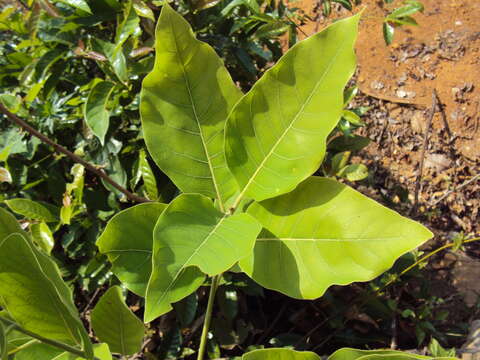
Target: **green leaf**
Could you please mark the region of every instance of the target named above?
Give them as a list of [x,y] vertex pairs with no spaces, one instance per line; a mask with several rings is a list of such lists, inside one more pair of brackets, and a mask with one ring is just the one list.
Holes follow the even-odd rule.
[[[101,344],[96,344],[93,346],[94,352],[95,357],[99,359],[100,360],[111,360],[113,359],[111,353],[107,344],[103,343]],[[84,358],[75,355],[70,353],[65,353],[56,358],[50,360],[84,360]]]
[[65,352],[57,348],[41,343],[30,343],[29,346],[22,350],[17,353],[14,358],[16,360],[57,360],[60,355]]
[[[23,236],[19,233],[13,233],[0,241],[0,296],[1,303],[11,316],[19,325],[28,330],[47,338],[60,341],[83,348],[91,359],[92,345],[75,308],[70,290],[63,281],[56,265],[50,258],[39,251]],[[1,218],[5,218],[4,213]]]
[[244,196],[260,201],[291,191],[301,182],[317,170],[325,154],[326,139],[339,120],[343,110],[343,88],[355,70],[355,56],[353,47],[357,32],[357,27],[360,16],[356,15],[333,24],[321,32],[295,45],[267,72],[237,104],[228,118],[225,137],[225,147],[227,162],[241,189],[237,202]]
[[33,241],[43,250],[48,254],[50,254],[55,244],[51,230],[45,222],[34,224],[31,225],[31,230]]
[[384,39],[386,44],[389,45],[393,42],[393,38],[395,29],[393,25],[387,22],[384,22],[383,25],[383,33]]
[[18,198],[14,199],[6,200],[5,202],[10,209],[16,213],[21,215],[29,219],[38,220],[48,222],[54,222],[58,220],[58,217],[51,212],[48,208],[37,202],[27,199]]
[[348,110],[344,110],[342,114],[342,117],[346,120],[352,124],[359,126],[363,126],[364,125],[360,118],[357,114],[352,111]]
[[112,67],[115,74],[122,83],[125,83],[128,79],[128,75],[127,68],[126,59],[122,51],[116,51],[116,45],[106,41],[96,38],[94,38],[92,42],[93,48],[94,51],[105,55],[108,59]]
[[353,182],[362,180],[368,177],[368,169],[365,165],[361,164],[351,164],[349,165],[344,167],[337,175],[347,179],[348,180]]
[[86,12],[91,14],[92,13],[90,8],[85,0],[56,0],[63,3],[64,3],[77,9],[79,9]]
[[156,55],[154,70],[147,75],[143,83],[140,109],[145,139],[149,152],[162,171],[167,174],[181,191],[186,192],[198,193],[214,198],[218,198],[222,204],[236,191],[235,181],[227,168],[223,151],[224,143],[224,125],[229,112],[241,96],[241,92],[237,89],[219,57],[210,46],[196,39],[188,23],[167,4],[163,8],[156,30]]
[[262,227],[254,218],[247,214],[236,214],[229,216],[217,210],[211,200],[202,195],[196,194],[182,194],[175,199],[165,210],[159,218],[154,230],[153,261],[153,270],[148,284],[145,309],[145,323],[150,321],[172,309],[171,303],[181,300],[199,287],[203,282],[205,273],[212,277],[227,270],[239,260],[247,256],[251,253],[256,238]]
[[155,22],[155,18],[152,10],[146,5],[144,1],[140,0],[133,0],[133,7],[138,16],[144,17],[149,19]]
[[369,145],[371,139],[357,135],[352,136],[339,136],[333,139],[328,145],[328,150],[343,151],[356,151],[360,150]]
[[358,359],[367,360],[382,359],[389,360],[427,359],[431,359],[431,357],[408,353],[392,350],[384,349],[386,350],[361,350],[350,348],[343,348],[334,352],[327,360],[354,360]]
[[242,356],[242,360],[321,360],[320,356],[312,352],[306,351],[297,351],[289,349],[283,348],[271,348],[269,349],[260,349],[251,351],[247,353]]
[[315,177],[311,177],[300,185],[292,192],[276,198],[253,204],[249,207],[247,212],[259,220],[264,228],[256,242],[253,255],[239,262],[242,270],[264,287],[279,291],[294,298],[313,299],[322,296],[328,287],[333,284],[344,285],[357,281],[371,280],[392,266],[394,261],[403,254],[415,248],[432,237],[432,233],[420,224],[406,218],[368,198],[347,186],[330,179]]
[[409,1],[407,5],[401,7],[396,9],[390,14],[387,17],[387,19],[394,19],[409,16],[417,12],[422,12],[424,9],[424,7],[420,2],[416,1]]
[[89,127],[100,141],[103,146],[104,144],[105,136],[107,132],[109,125],[110,111],[106,108],[111,94],[115,86],[113,83],[106,81],[100,81],[91,89],[84,107],[84,112],[85,120]]
[[116,45],[115,49],[115,53],[121,50],[122,47],[125,42],[130,36],[135,34],[139,35],[141,32],[139,25],[140,24],[140,20],[134,8],[131,0],[129,0],[126,5],[123,16],[122,22],[118,25],[116,33],[115,41]]
[[139,156],[139,172],[140,172],[146,189],[147,197],[152,200],[158,200],[158,192],[156,180],[154,174],[146,157],[145,151],[142,149]]
[[104,231],[97,241],[97,245],[101,253],[106,254],[109,260],[112,264],[112,271],[129,290],[141,296],[145,296],[146,287],[152,270],[151,260],[152,256],[153,236],[153,229],[160,215],[166,207],[166,204],[156,203],[146,203],[137,205],[122,211],[115,215],[108,223]]
[[123,298],[120,286],[113,286],[102,296],[92,312],[91,317],[92,327],[100,341],[107,343],[112,352],[124,355],[132,355],[141,350],[145,329],[142,322],[126,305]]
[[0,360],[7,360],[7,336],[6,331],[2,322],[0,322]]
[[4,209],[0,207],[0,241],[1,241],[11,234],[18,233],[27,236],[27,233],[23,231],[16,219],[11,213]]

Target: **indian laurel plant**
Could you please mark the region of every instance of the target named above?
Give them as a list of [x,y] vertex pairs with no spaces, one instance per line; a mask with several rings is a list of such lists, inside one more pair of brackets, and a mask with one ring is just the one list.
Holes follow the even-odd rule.
[[[97,241],[100,252],[108,256],[113,272],[125,288],[145,299],[144,323],[151,322],[172,309],[172,305],[197,290],[209,277],[210,291],[198,358],[203,359],[215,295],[223,272],[243,272],[264,287],[300,299],[316,299],[331,285],[371,280],[389,268],[398,257],[428,240],[433,235],[425,227],[390,210],[334,179],[314,176],[325,155],[327,138],[341,117],[343,109],[343,89],[355,70],[354,42],[356,38],[359,15],[338,21],[317,34],[295,45],[244,94],[235,85],[220,59],[210,46],[196,39],[188,23],[166,3],[156,26],[155,66],[143,81],[140,109],[144,136],[148,150],[158,166],[175,184],[182,193],[169,204],[150,202],[131,207],[114,215]],[[106,292],[92,311],[90,324],[101,343],[93,346],[76,310],[70,290],[63,281],[55,262],[34,244],[12,215],[0,208],[0,327],[0,358],[8,351],[7,340],[21,332],[36,345],[48,346],[54,359],[71,359],[65,353],[88,359],[111,359],[110,352],[130,355],[140,351],[145,326],[125,304],[121,288],[116,286]],[[314,353],[296,354],[284,349],[273,355],[264,350],[246,355],[246,359],[267,358],[317,358]]]
[[327,138],[342,114],[344,88],[355,69],[354,43],[356,38],[359,15],[336,22],[321,32],[295,45],[244,95],[235,85],[220,59],[210,46],[196,39],[188,23],[167,4],[163,8],[156,30],[156,56],[154,68],[143,81],[140,111],[146,145],[155,162],[183,193],[169,204],[151,203],[138,205],[123,211],[112,218],[97,243],[100,250],[110,258],[113,272],[129,290],[145,298],[144,321],[149,322],[170,311],[174,303],[191,294],[205,282],[207,276],[212,278],[210,296],[200,348],[200,359],[203,354],[214,295],[222,272],[241,271],[263,286],[300,299],[319,298],[329,286],[373,279],[391,266],[395,259],[429,239],[432,235],[426,228],[380,205],[347,186],[332,179],[313,176],[324,158]]

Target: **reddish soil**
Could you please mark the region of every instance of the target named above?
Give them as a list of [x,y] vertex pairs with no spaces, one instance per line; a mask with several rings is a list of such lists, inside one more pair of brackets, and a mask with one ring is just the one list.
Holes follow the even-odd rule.
[[[419,27],[408,26],[396,29],[393,44],[387,47],[383,40],[382,23],[385,15],[403,2],[399,0],[387,5],[381,0],[363,0],[361,5],[355,7],[354,12],[366,7],[360,26],[358,43],[356,47],[359,65],[355,80],[361,91],[351,106],[370,106],[371,110],[364,118],[366,125],[359,133],[372,139],[372,143],[352,160],[369,166],[371,177],[367,183],[353,184],[357,189],[407,215],[416,217],[435,232],[437,239],[426,247],[436,247],[448,241],[453,234],[463,232],[467,238],[479,236],[480,182],[480,63],[480,0],[421,0],[425,6],[424,14],[415,14]],[[304,10],[311,20],[301,26],[301,39],[323,29],[332,19],[351,15],[338,5],[330,18],[325,19],[321,13],[320,0],[301,0],[290,4]],[[461,292],[478,288],[471,280],[465,287],[464,275],[460,277],[462,261],[449,261],[449,265],[441,271],[431,271],[432,280],[437,279],[440,294],[447,292],[445,280],[453,275],[449,282]],[[424,138],[433,103],[432,95],[435,88],[440,103],[427,136],[428,146],[424,149]],[[480,246],[476,243],[467,247],[466,254],[458,254],[463,259],[473,259],[478,266],[480,257]],[[424,162],[417,212],[411,211],[422,157]],[[443,265],[448,262],[443,252],[434,260],[432,267]],[[467,307],[477,302],[470,298]]]

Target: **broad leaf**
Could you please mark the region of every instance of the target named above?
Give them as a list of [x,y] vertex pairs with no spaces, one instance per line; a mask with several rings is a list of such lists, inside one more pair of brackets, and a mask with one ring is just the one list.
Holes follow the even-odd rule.
[[74,305],[71,292],[62,279],[55,263],[48,257],[35,248],[26,238],[19,233],[13,233],[0,241],[0,295],[1,302],[6,310],[19,325],[28,330],[48,338],[60,341],[83,348],[90,355],[92,351],[92,346]]
[[1,241],[11,234],[18,233],[23,235],[28,236],[22,229],[14,216],[10,213],[2,208],[0,208],[0,241]]
[[359,14],[333,24],[317,34],[295,45],[270,69],[262,77],[238,103],[228,118],[225,137],[225,149],[228,166],[234,175],[240,187],[241,191],[236,203],[244,196],[260,201],[291,191],[301,182],[317,170],[325,154],[327,137],[337,123],[343,111],[343,89],[356,68],[353,47],[356,38]]
[[156,203],[146,203],[131,207],[116,214],[108,223],[104,231],[97,241],[97,245],[101,253],[106,254],[109,260],[112,264],[112,271],[129,290],[141,296],[145,296],[146,287],[151,273],[152,265],[153,230],[158,218],[165,208],[166,204]]
[[294,298],[311,299],[320,297],[330,285],[336,284],[343,285],[358,281],[366,281],[374,278],[391,267],[394,261],[403,254],[415,248],[432,237],[432,233],[420,224],[406,218],[368,198],[347,186],[330,179],[315,177],[311,177],[300,185],[291,193],[251,205],[247,212],[261,222],[264,228],[256,242],[253,255],[239,262],[242,270],[264,287],[279,291]]
[[31,233],[33,240],[37,245],[37,246],[43,250],[48,254],[50,254],[55,244],[54,241],[52,232],[48,226],[44,221],[40,223],[34,224],[31,225]]
[[371,359],[389,359],[394,360],[413,359],[411,358],[420,359],[432,359],[432,357],[415,354],[407,353],[388,349],[372,350],[362,350],[350,348],[343,348],[336,351],[331,355],[329,356],[328,360],[353,360],[360,359],[364,360]]
[[105,137],[109,126],[110,111],[106,108],[111,94],[115,86],[113,83],[106,81],[99,81],[91,90],[85,104],[84,112],[85,120],[91,130],[100,141],[103,146]]
[[112,352],[124,355],[132,355],[141,350],[145,329],[144,325],[140,319],[132,313],[125,303],[119,286],[113,286],[103,295],[93,310],[91,316],[91,321],[93,329],[97,337],[103,342],[107,343]]
[[16,213],[24,216],[29,219],[38,220],[48,222],[53,222],[58,220],[57,216],[51,212],[48,208],[37,202],[27,199],[19,198],[7,200],[5,202],[10,209]]
[[133,7],[138,16],[144,17],[149,19],[155,22],[155,18],[153,12],[149,7],[143,0],[133,0]]
[[233,106],[241,96],[241,92],[237,89],[219,57],[210,46],[196,39],[188,23],[165,2],[156,30],[156,55],[154,69],[145,79],[143,84],[140,108],[145,139],[148,150],[157,164],[183,192],[199,193],[219,200],[223,204],[236,190],[235,181],[227,169],[223,150],[225,120]]
[[146,298],[145,323],[150,321],[172,309],[171,304],[185,297],[198,288],[204,282],[204,273],[213,276],[226,271],[238,261],[251,253],[256,238],[261,229],[261,225],[248,214],[235,214],[231,216],[226,215],[217,210],[210,199],[198,194],[183,194],[178,197],[167,207],[158,220],[154,230],[153,261],[153,270],[148,285]]
[[63,3],[64,3],[73,7],[89,13],[91,14],[91,10],[88,4],[85,0],[56,0]]
[[[97,344],[93,345],[94,353],[95,357],[100,360],[111,360],[113,359],[111,353],[107,344],[103,343],[101,344]],[[84,358],[74,355],[70,353],[63,353],[63,354],[51,360],[84,360]]]
[[312,352],[306,351],[297,351],[289,349],[283,348],[271,348],[269,349],[260,349],[251,351],[247,353],[242,356],[242,360],[321,360],[320,356]]

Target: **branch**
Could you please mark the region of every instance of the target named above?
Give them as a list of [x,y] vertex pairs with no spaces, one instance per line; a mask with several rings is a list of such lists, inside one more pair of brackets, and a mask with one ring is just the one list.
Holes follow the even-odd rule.
[[8,120],[24,129],[29,133],[38,138],[43,142],[53,147],[57,152],[65,155],[72,159],[73,161],[82,165],[89,171],[101,178],[121,192],[126,195],[126,197],[132,201],[140,203],[149,202],[151,201],[147,199],[134,194],[129,191],[116,182],[106,174],[103,170],[99,169],[94,166],[55,142],[36,130],[23,120],[8,110],[4,105],[0,103],[0,113],[2,113],[6,116]]

